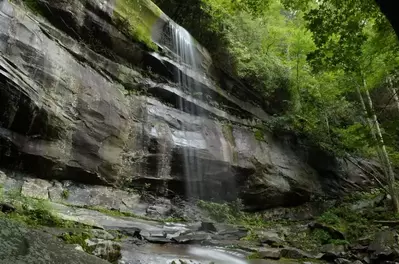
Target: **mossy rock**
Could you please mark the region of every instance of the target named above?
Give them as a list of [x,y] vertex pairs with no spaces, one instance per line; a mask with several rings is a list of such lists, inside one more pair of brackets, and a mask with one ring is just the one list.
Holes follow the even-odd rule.
[[153,26],[163,13],[154,3],[149,0],[116,0],[113,17],[114,21],[117,25],[118,29],[128,36],[135,40],[145,44],[149,48],[153,50],[157,50],[157,45],[153,42],[151,37],[152,31]]

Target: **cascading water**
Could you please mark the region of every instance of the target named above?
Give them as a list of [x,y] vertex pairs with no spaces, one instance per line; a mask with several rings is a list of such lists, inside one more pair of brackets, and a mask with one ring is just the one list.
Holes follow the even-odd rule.
[[[172,22],[169,25],[171,37],[172,50],[177,56],[177,60],[182,67],[175,70],[175,78],[181,89],[192,96],[201,99],[202,95],[201,86],[196,79],[201,78],[204,73],[202,71],[200,67],[201,59],[196,49],[195,41],[186,29]],[[186,195],[188,198],[197,197],[202,197],[206,194],[203,186],[203,170],[204,172],[203,163],[198,157],[197,151],[191,147],[183,148],[183,160],[184,174],[186,185]],[[181,96],[179,99],[178,105],[181,111],[188,113],[194,118],[205,115],[205,112],[194,104],[187,102]],[[194,146],[196,140],[200,140],[197,133],[191,132],[183,127],[182,130],[188,146]],[[191,76],[195,74],[196,78],[189,77]],[[186,74],[189,70],[191,74]]]

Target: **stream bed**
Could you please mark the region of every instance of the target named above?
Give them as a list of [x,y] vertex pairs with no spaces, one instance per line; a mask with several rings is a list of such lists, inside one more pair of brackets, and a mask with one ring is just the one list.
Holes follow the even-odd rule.
[[208,264],[212,263],[219,264],[232,264],[275,263],[273,262],[265,261],[257,262],[253,260],[247,260],[245,255],[237,251],[233,251],[222,248],[205,247],[190,245],[184,245],[166,244],[162,245],[158,244],[148,244],[139,246],[124,244],[122,251],[122,263],[129,264],[169,264],[174,262],[177,264],[183,263],[198,264]]

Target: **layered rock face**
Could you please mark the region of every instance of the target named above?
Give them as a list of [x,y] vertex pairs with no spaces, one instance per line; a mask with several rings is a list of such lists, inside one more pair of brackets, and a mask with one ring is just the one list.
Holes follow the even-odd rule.
[[[168,28],[172,21],[150,1],[112,0],[72,0],[30,1],[29,8],[22,2],[11,3],[6,0],[0,0],[0,167],[32,173],[35,177],[123,187],[138,187],[146,184],[151,189],[165,195],[184,194],[187,180],[199,184],[201,198],[231,200],[241,197],[246,204],[261,208],[298,204],[308,200],[310,195],[340,191],[341,182],[348,182],[347,165],[343,166],[333,158],[328,157],[319,162],[308,163],[312,153],[298,151],[297,146],[268,134],[255,135],[255,125],[268,119],[267,113],[257,106],[228,94],[223,88],[242,89],[239,85],[217,73],[206,50],[199,45],[195,48],[200,58],[201,75],[180,63],[170,46]],[[190,88],[177,86],[174,75],[177,71],[201,86],[201,95],[193,93]],[[202,173],[192,178],[186,172],[188,152]],[[200,115],[182,110],[178,106],[181,102],[204,113]],[[361,181],[355,172],[350,180]],[[152,49],[158,45],[158,52]]]

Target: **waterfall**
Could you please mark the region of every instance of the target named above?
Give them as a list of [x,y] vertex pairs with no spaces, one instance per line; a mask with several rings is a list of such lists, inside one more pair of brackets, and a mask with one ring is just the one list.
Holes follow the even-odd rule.
[[[186,29],[170,21],[169,30],[171,37],[171,46],[172,50],[177,56],[177,60],[182,67],[175,70],[175,75],[176,81],[181,89],[192,96],[202,100],[202,91],[201,86],[196,80],[185,73],[189,71],[197,77],[200,78],[204,75],[200,67],[201,63],[201,59],[196,48],[196,42]],[[191,147],[183,147],[183,164],[186,187],[185,191],[187,198],[202,197],[206,195],[203,182],[204,169],[202,160],[198,156],[198,150]],[[205,115],[205,112],[195,104],[189,103],[180,96],[178,104],[180,110],[189,114],[194,118]],[[194,146],[198,134],[188,131],[185,127],[181,127],[188,146]]]

